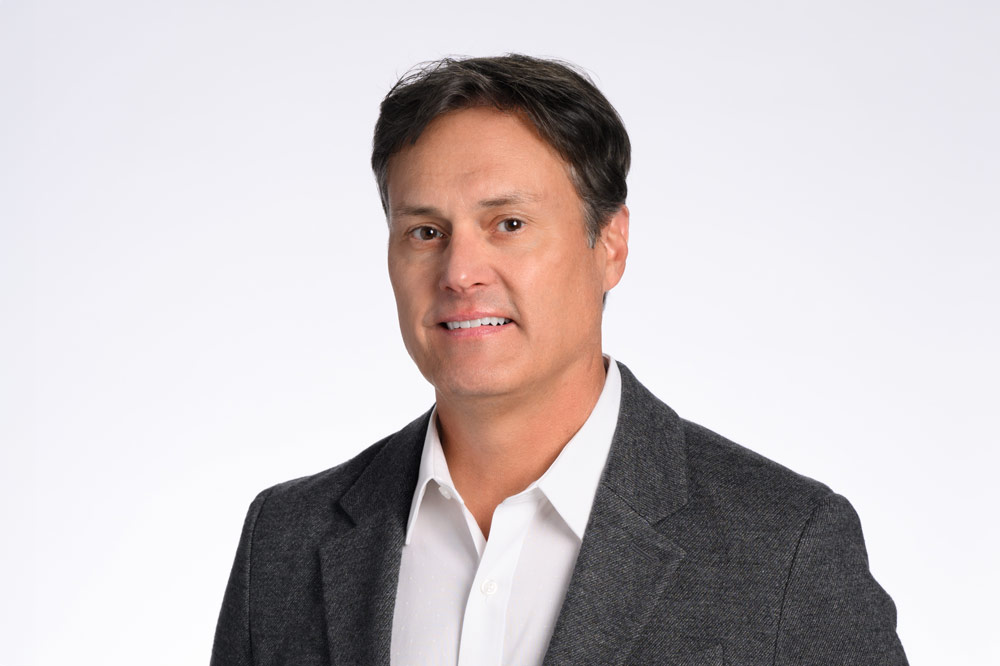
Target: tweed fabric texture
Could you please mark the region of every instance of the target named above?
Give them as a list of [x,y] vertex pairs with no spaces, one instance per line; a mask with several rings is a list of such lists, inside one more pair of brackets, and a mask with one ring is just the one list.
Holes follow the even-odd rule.
[[[870,574],[859,519],[848,502],[822,484],[799,475],[678,416],[644,388],[621,363],[622,401],[618,424],[570,584],[545,659],[546,666],[572,664],[781,665],[905,665],[907,661],[895,631],[895,605]],[[211,666],[388,664],[393,606],[407,518],[429,413],[336,468],[263,491],[250,506],[220,614]]]

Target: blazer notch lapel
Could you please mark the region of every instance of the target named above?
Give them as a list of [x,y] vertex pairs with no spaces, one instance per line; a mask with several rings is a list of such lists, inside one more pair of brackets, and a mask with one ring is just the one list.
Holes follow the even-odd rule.
[[544,661],[546,665],[586,663],[621,664],[629,657],[633,644],[672,582],[685,552],[661,530],[681,519],[689,498],[686,446],[682,423],[676,413],[650,393],[623,364],[618,363],[622,379],[622,394],[617,427],[571,581]]
[[329,538],[320,551],[330,664],[379,664],[388,665],[392,622],[401,550],[404,542],[403,532],[394,524],[380,526],[368,523],[354,527],[337,537]]
[[321,544],[319,552],[330,664],[368,664],[389,666],[391,632],[401,553],[405,538],[405,528],[428,420],[429,412],[387,439],[349,489],[340,497],[334,510],[345,512],[351,523],[329,533]]
[[680,548],[657,531],[617,495],[603,487],[598,494],[567,594],[544,660],[546,666],[583,663],[620,664],[627,658],[632,644],[646,623],[684,555]]
[[622,392],[618,422],[603,477],[604,484],[623,499],[648,522],[656,524],[682,508],[688,501],[688,475],[686,443],[681,420],[675,412],[649,392],[622,363],[618,363],[622,381]]

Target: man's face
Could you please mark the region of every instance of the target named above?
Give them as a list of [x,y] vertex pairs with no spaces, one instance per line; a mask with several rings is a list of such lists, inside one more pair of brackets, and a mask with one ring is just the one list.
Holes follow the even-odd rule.
[[391,159],[388,172],[390,219],[388,263],[404,344],[424,376],[442,397],[536,395],[569,381],[601,355],[602,295],[620,279],[627,250],[627,210],[623,207],[593,248],[588,246],[583,207],[560,156],[521,117],[483,107],[450,112],[433,120],[413,146],[406,147]]

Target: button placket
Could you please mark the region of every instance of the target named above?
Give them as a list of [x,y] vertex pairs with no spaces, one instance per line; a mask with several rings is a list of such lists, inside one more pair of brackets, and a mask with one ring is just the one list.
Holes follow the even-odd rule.
[[539,504],[527,498],[519,498],[514,501],[505,501],[494,512],[489,538],[482,553],[475,581],[469,592],[462,626],[458,666],[467,666],[498,663],[502,656],[506,625],[505,620],[515,571],[526,534]]

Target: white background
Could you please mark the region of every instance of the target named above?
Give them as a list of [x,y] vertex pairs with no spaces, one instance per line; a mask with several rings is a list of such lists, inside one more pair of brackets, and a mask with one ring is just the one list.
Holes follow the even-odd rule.
[[205,664],[246,506],[267,485],[331,467],[425,411],[433,397],[401,345],[385,265],[385,226],[367,159],[380,97],[411,64],[449,54],[526,53],[561,57],[585,66],[619,110],[633,139],[631,256],[624,280],[608,299],[605,347],[678,412],[846,494],[862,517],[873,573],[896,600],[900,635],[913,664],[997,664],[997,426],[1000,134],[1000,13],[996,2],[634,2],[376,3],[151,1],[40,2],[0,1],[0,615],[0,664]]

